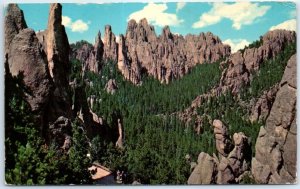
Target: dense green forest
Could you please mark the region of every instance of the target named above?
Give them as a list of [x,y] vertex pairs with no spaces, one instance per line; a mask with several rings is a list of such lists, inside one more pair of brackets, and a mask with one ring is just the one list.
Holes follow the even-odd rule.
[[[143,76],[143,85],[136,86],[129,82],[124,80],[122,75],[116,70],[116,63],[109,61],[105,65],[100,76],[93,73],[87,73],[86,76],[93,83],[92,87],[87,86],[86,91],[88,96],[95,95],[98,100],[93,107],[93,111],[99,115],[103,116],[109,125],[115,125],[113,116],[117,115],[121,118],[124,126],[125,134],[125,148],[123,152],[118,152],[114,161],[109,163],[103,160],[108,153],[103,153],[101,157],[98,161],[114,170],[118,169],[125,170],[128,175],[128,182],[138,178],[142,183],[160,184],[158,183],[173,184],[185,183],[190,173],[190,164],[186,162],[185,157],[188,154],[195,159],[200,151],[207,151],[212,154],[215,150],[213,131],[208,125],[207,130],[201,137],[194,132],[193,125],[187,125],[171,114],[175,112],[184,110],[198,94],[202,94],[218,83],[220,77],[219,62],[211,64],[204,64],[196,66],[189,74],[180,79],[172,81],[169,85],[162,84],[157,80],[151,77]],[[116,79],[118,90],[114,95],[107,93],[104,88],[107,81],[112,78]],[[74,65],[79,65],[76,61]],[[111,151],[109,147],[106,150]]]

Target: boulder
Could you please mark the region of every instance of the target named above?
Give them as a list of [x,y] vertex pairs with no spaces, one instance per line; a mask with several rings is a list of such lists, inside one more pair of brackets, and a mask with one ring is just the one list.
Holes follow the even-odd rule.
[[191,174],[188,180],[188,184],[212,184],[216,182],[217,170],[217,164],[214,158],[209,155],[209,154],[202,152],[201,152],[198,157],[198,163]]

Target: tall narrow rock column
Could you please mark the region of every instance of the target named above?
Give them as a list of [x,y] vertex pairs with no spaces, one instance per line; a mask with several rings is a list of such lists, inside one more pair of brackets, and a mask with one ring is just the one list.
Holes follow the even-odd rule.
[[71,104],[69,84],[69,78],[68,78],[70,71],[69,53],[70,49],[68,39],[65,30],[65,28],[62,24],[62,6],[56,3],[55,4],[51,4],[50,9],[47,29],[46,34],[46,49],[48,64],[49,71],[52,78],[54,82],[55,87],[52,100],[52,103],[50,103],[50,114],[49,121],[54,121],[57,117],[62,115],[68,118],[70,118],[72,114],[71,109]]

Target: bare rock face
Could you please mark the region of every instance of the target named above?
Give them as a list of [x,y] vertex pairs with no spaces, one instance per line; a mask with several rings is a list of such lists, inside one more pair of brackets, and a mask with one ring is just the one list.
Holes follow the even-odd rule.
[[30,29],[24,29],[19,32],[13,39],[9,49],[8,56],[9,72],[14,76],[21,77],[27,89],[26,95],[26,99],[29,103],[31,107],[32,111],[41,112],[45,107],[49,100],[50,93],[52,84],[47,68],[47,61],[45,58],[45,53],[40,49],[40,45],[34,31]]
[[7,13],[5,17],[5,28],[4,26],[5,32],[5,54],[7,54],[12,41],[17,34],[22,30],[28,27],[25,21],[23,11],[19,9],[18,5],[16,4],[9,4],[7,8]]
[[218,162],[217,162],[215,158],[211,157],[209,154],[202,152],[201,152],[198,157],[198,163],[191,174],[188,180],[188,184],[212,184],[216,182],[217,172],[218,172],[217,167]]
[[270,90],[266,91],[256,100],[255,104],[252,108],[251,112],[250,119],[251,122],[258,121],[265,121],[269,114],[277,93],[278,89],[278,85],[276,85],[272,87],[271,86]]
[[273,105],[269,116],[266,121],[266,126],[261,128],[256,143],[256,153],[255,158],[252,159],[252,173],[256,181],[260,183],[268,183],[277,184],[292,183],[296,182],[297,148],[296,109],[296,55],[293,55],[288,62]]
[[230,54],[230,47],[226,45],[223,45],[218,37],[214,36],[210,33],[203,34],[203,33],[198,36],[193,35],[189,35],[185,37],[172,34],[168,26],[164,27],[160,36],[157,37],[153,26],[149,25],[146,19],[142,19],[138,24],[135,20],[129,20],[125,38],[121,38],[119,45],[119,53],[118,67],[125,77],[127,79],[136,84],[140,83],[141,75],[146,73],[161,81],[161,82],[168,83],[174,78],[180,78],[190,70],[190,68],[197,64],[207,62],[207,63],[214,62]]
[[239,51],[231,55],[225,62],[221,63],[221,65],[225,66],[226,64],[227,68],[223,70],[222,75],[219,86],[222,87],[222,91],[230,90],[233,94],[237,94],[244,85],[248,85],[250,82],[251,73],[257,72],[259,68],[263,61],[269,59],[273,58],[283,50],[287,44],[291,43],[296,41],[296,33],[292,31],[282,30],[273,30],[275,31],[270,31],[261,38],[262,44],[259,48],[254,48],[246,49],[243,53]]
[[45,32],[45,44],[49,71],[55,85],[55,87],[51,101],[49,111],[49,121],[54,121],[60,116],[64,116],[69,118],[72,116],[71,105],[71,99],[69,93],[70,90],[69,85],[68,76],[70,72],[70,67],[69,56],[70,49],[67,36],[64,27],[61,23],[62,10],[62,6],[59,4],[51,4],[50,9],[47,29]]
[[217,150],[222,156],[227,157],[229,153],[232,149],[232,144],[230,139],[229,136],[227,127],[219,120],[214,120],[213,123],[214,131],[216,142],[216,146]]
[[116,83],[115,79],[110,79],[105,86],[105,89],[107,93],[114,94],[118,88],[117,84]]
[[115,35],[113,33],[110,25],[106,25],[105,28],[104,41],[103,39],[104,46],[104,50],[103,59],[117,61],[118,59],[118,44],[117,44]]

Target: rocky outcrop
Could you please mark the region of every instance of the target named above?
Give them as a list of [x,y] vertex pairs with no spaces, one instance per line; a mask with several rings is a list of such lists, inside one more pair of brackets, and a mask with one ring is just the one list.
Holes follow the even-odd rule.
[[101,35],[100,30],[95,38],[95,42],[94,46],[85,41],[81,41],[76,43],[77,44],[72,44],[73,47],[71,49],[70,58],[71,60],[76,59],[80,61],[82,63],[83,71],[90,71],[95,73],[99,73],[101,70],[102,66],[102,62],[104,47],[104,45],[101,38]]
[[5,18],[5,28],[4,26],[5,34],[5,54],[7,54],[12,41],[17,34],[22,30],[28,27],[25,21],[23,11],[19,9],[18,5],[16,4],[8,4],[7,11]]
[[124,130],[122,126],[121,120],[119,119],[117,120],[118,124],[118,132],[119,136],[117,141],[116,143],[116,147],[120,148],[121,149],[125,148],[124,147],[124,139],[125,141],[124,134]]
[[55,145],[59,147],[63,150],[68,151],[71,146],[71,142],[72,130],[71,122],[69,119],[62,116],[61,116],[53,123],[49,125],[49,131],[50,139]]
[[44,110],[49,100],[50,93],[52,85],[50,77],[48,72],[47,65],[47,61],[45,58],[45,53],[40,49],[40,45],[34,31],[30,29],[24,29],[19,32],[13,39],[9,48],[8,57],[9,70],[12,76],[16,76],[23,80],[26,90],[25,95],[27,100],[31,107],[32,111],[40,113]]
[[112,94],[114,94],[118,88],[117,84],[116,83],[115,79],[111,79],[106,83],[105,88],[106,92]]
[[230,138],[227,132],[227,127],[219,120],[214,120],[213,123],[216,142],[216,148],[219,154],[218,158],[214,153],[212,157],[205,153],[201,152],[198,158],[198,163],[188,179],[188,184],[208,184],[215,183],[220,184],[239,183],[243,177],[250,169],[250,164],[252,155],[251,151],[251,147],[248,138],[242,132],[238,133],[234,133],[233,138],[233,145],[229,138]]
[[247,49],[243,52],[239,51],[233,54],[225,61],[220,65],[227,67],[223,70],[222,75],[219,86],[221,87],[223,92],[229,90],[234,94],[238,94],[242,87],[249,84],[251,80],[252,73],[255,73],[263,62],[265,60],[273,58],[278,54],[284,49],[286,45],[296,41],[296,33],[292,31],[282,30],[273,30],[275,31],[270,31],[264,35],[261,39],[261,46]]
[[14,77],[17,77],[20,82],[19,84],[24,90],[24,96],[34,114],[35,125],[38,126],[40,131],[44,131],[46,123],[44,113],[47,108],[52,89],[52,81],[47,66],[47,61],[45,53],[41,47],[34,31],[30,29],[26,29],[27,27],[22,10],[19,9],[18,5],[14,4],[9,4],[7,8],[7,13],[5,19],[5,52],[6,66],[10,75]]
[[268,116],[271,109],[276,96],[276,94],[278,90],[278,85],[276,85],[272,87],[267,91],[264,91],[262,95],[253,103],[255,103],[252,107],[250,118],[249,118],[251,122],[260,121],[260,122],[264,122]]
[[107,60],[111,60],[116,61],[118,60],[118,45],[116,41],[116,37],[115,37],[114,33],[113,33],[110,25],[106,25],[105,28],[104,41],[103,39],[104,46],[104,50],[103,59]]
[[198,157],[197,166],[196,166],[188,179],[188,184],[212,184],[216,183],[216,181],[218,170],[217,171],[218,160],[217,160],[209,155],[209,154],[202,152],[201,152]]
[[218,167],[218,174],[217,183],[220,184],[237,183],[241,180],[241,175],[250,169],[250,163],[252,155],[251,150],[248,139],[244,134],[245,133],[239,132],[241,133],[235,133],[233,136],[234,146],[233,150],[229,153],[227,157],[221,157],[219,166]]
[[255,158],[252,159],[252,173],[255,179],[259,183],[281,184],[290,183],[294,183],[296,179],[297,151],[297,139],[296,116],[296,92],[297,88],[296,83],[296,55],[293,55],[288,62],[273,105],[270,114],[267,119],[265,127],[261,127],[255,146],[256,152]]
[[231,141],[229,137],[228,130],[227,126],[219,120],[214,120],[213,123],[215,137],[216,143],[216,147],[218,152],[223,156],[227,157],[227,156],[232,149],[232,145]]

